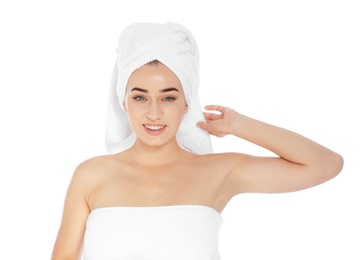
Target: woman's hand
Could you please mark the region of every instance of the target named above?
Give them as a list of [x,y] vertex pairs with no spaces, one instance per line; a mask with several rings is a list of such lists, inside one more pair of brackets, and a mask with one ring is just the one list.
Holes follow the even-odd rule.
[[197,125],[203,129],[209,132],[209,133],[218,137],[222,137],[229,134],[232,134],[232,130],[237,120],[236,119],[239,114],[234,110],[230,108],[217,105],[207,105],[204,109],[211,111],[215,111],[218,113],[212,112],[204,112],[206,122],[198,122]]

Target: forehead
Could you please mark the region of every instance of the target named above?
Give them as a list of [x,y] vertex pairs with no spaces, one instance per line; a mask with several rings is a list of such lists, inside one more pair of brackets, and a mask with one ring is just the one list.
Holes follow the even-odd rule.
[[175,73],[165,65],[163,63],[156,61],[158,62],[152,62],[144,65],[138,69],[133,72],[130,76],[128,80],[127,86],[147,88],[164,88],[175,87],[182,91],[181,83],[179,79]]

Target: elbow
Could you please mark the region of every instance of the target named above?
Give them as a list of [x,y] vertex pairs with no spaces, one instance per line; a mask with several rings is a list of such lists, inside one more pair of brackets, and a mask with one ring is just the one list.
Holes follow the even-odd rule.
[[344,160],[342,156],[336,153],[333,153],[327,160],[327,179],[329,180],[335,177],[342,171],[344,163]]
[[313,174],[314,179],[313,180],[316,186],[317,185],[326,182],[334,178],[341,172],[343,167],[344,161],[343,157],[337,153],[331,152],[321,159],[317,165],[317,167],[312,169],[311,171],[314,175]]
[[344,160],[342,156],[338,154],[335,154],[334,163],[335,164],[334,169],[334,175],[335,173],[334,177],[336,176],[342,171],[344,163]]

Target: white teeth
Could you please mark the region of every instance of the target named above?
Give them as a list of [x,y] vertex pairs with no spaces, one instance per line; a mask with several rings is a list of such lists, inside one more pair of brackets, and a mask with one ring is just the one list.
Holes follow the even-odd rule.
[[157,126],[145,125],[146,128],[152,130],[159,130],[165,127],[163,126]]

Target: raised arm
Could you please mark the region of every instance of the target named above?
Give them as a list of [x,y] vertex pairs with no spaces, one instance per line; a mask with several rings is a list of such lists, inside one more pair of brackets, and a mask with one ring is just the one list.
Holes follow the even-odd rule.
[[260,146],[273,152],[280,157],[259,157],[240,154],[229,155],[233,164],[232,171],[229,175],[233,196],[239,193],[250,192],[268,193],[289,192],[304,189],[320,184],[334,177],[341,171],[343,164],[343,159],[340,155],[317,143],[303,136],[288,130],[259,121],[240,114],[233,109],[212,105],[205,108],[208,110],[213,110],[219,113],[208,112],[204,113],[207,122],[200,122],[198,125],[213,135],[220,136],[231,134]]

